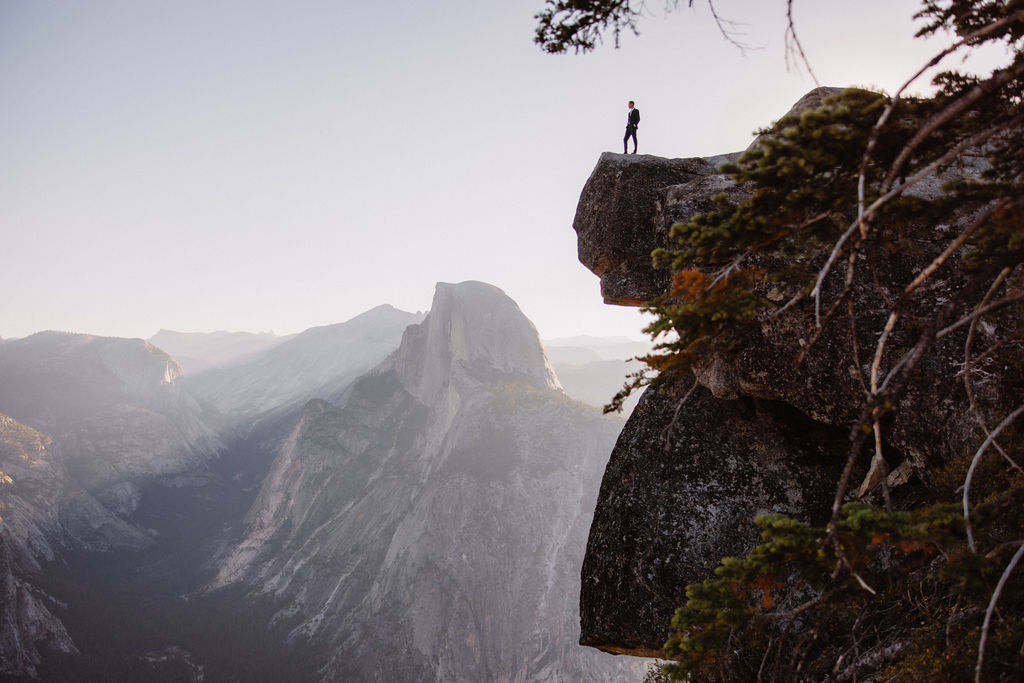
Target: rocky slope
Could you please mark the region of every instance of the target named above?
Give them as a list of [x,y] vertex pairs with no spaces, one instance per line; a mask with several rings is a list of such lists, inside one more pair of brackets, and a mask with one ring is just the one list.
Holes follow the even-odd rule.
[[[756,293],[772,304],[735,350],[703,361],[692,378],[699,386],[681,408],[680,400],[690,386],[645,394],[615,446],[603,481],[588,544],[581,597],[582,642],[610,651],[649,655],[659,650],[669,635],[671,614],[683,601],[685,584],[705,579],[723,557],[742,554],[758,541],[753,515],[776,510],[815,524],[826,520],[853,424],[865,393],[858,378],[867,370],[850,364],[852,341],[862,349],[873,349],[893,299],[942,250],[932,226],[906,222],[885,233],[894,245],[860,269],[852,287],[852,303],[858,314],[857,338],[852,340],[847,322],[829,325],[799,366],[795,361],[814,325],[813,305],[807,299],[779,315],[777,310],[795,293],[783,287]],[[669,273],[652,268],[649,254],[657,247],[669,247],[670,226],[712,208],[715,192],[739,198],[745,191],[715,169],[725,157],[677,160],[603,154],[582,192],[575,220],[581,262],[601,277],[601,291],[607,303],[631,305],[666,292]],[[892,473],[888,479],[897,503],[927,497],[931,471],[978,446],[978,435],[958,372],[963,363],[964,335],[950,334],[920,368],[919,375],[885,433],[883,448]],[[955,268],[946,270],[914,304],[913,314],[931,315],[963,281]],[[997,411],[1019,403],[1021,390],[1009,380],[978,382],[978,404]],[[942,182],[978,172],[976,160],[970,159],[913,189],[921,197],[937,193]],[[986,323],[978,348],[1004,343],[1012,330]],[[913,341],[908,332],[897,330],[890,339],[890,349],[907,349]],[[813,265],[823,263],[828,251],[797,256]],[[798,107],[819,103],[827,90],[813,91]],[[768,272],[780,271],[792,264],[765,261]],[[947,237],[964,228],[956,224],[939,226]]]
[[181,388],[181,368],[165,353],[142,341],[48,332],[0,344],[0,469],[10,481],[0,485],[0,548],[4,586],[0,604],[3,619],[0,636],[5,643],[0,670],[16,674],[33,674],[43,651],[72,652],[76,650],[63,625],[52,613],[53,601],[37,588],[36,575],[42,564],[60,557],[68,548],[91,550],[144,546],[152,541],[147,531],[128,520],[138,505],[143,485],[160,477],[201,477],[205,463],[213,457],[220,443],[193,399]]
[[37,589],[28,579],[39,569],[42,562],[53,560],[67,542],[61,525],[59,502],[64,483],[63,471],[53,454],[49,437],[0,413],[0,653],[0,674],[35,674],[42,657],[41,647],[72,654],[76,649],[64,626],[52,612],[53,600]]
[[397,348],[406,327],[422,320],[422,315],[405,312],[383,304],[344,323],[309,329],[277,345],[265,352],[222,368],[215,368],[189,379],[188,386],[198,397],[225,414],[239,418],[247,418],[267,411],[290,406],[297,407],[310,398],[332,399],[349,382],[376,365]]
[[313,643],[331,654],[320,673],[327,680],[469,680],[524,681],[609,680],[628,671],[636,678],[635,666],[577,646],[577,573],[601,467],[621,423],[565,399],[532,326],[508,297],[488,284],[469,282],[456,285],[438,284],[431,312],[423,322],[408,328],[396,353],[357,381],[337,405],[313,400],[278,456],[246,521],[242,538],[224,551],[216,587],[241,584],[276,601],[279,621],[291,624],[291,639]]
[[51,332],[46,332],[0,345],[0,411],[50,437],[60,454],[61,465],[72,488],[64,488],[65,527],[81,544],[98,549],[127,542],[145,542],[145,538],[129,532],[116,521],[131,513],[138,501],[139,484],[152,478],[196,469],[215,454],[220,442],[191,395],[183,389],[181,367],[164,352],[143,341]]

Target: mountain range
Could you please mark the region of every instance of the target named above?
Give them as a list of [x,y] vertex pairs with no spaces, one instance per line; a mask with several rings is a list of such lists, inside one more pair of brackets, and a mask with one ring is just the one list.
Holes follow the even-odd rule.
[[158,334],[153,339],[175,345],[201,370],[187,377],[174,357],[149,342],[47,332],[0,344],[0,497],[0,576],[3,580],[0,673],[34,680],[96,680],[130,674],[132,680],[438,680],[636,680],[641,665],[577,646],[579,571],[600,476],[623,421],[567,396],[533,326],[512,300],[492,285],[439,283],[429,315],[411,314],[383,305],[342,324],[316,328],[291,337]]

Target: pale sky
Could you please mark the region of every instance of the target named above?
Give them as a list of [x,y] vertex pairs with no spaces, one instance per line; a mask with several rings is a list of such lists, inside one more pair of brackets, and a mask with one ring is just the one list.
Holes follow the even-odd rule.
[[[628,99],[640,108],[639,152],[668,157],[707,156],[746,148],[754,130],[778,118],[815,83],[805,74],[787,71],[784,53],[785,0],[715,0],[721,16],[745,23],[743,41],[761,48],[744,54],[721,38],[703,1],[666,16],[658,10],[640,24],[640,34],[586,55],[546,56],[532,42],[536,14],[544,0],[394,0],[379,3],[342,0],[0,0],[0,338],[20,337],[46,329],[146,338],[160,329],[292,332],[343,321],[384,302],[409,311],[428,309],[436,281],[484,280],[505,290],[547,338],[580,334],[642,336],[638,312],[601,304],[598,279],[578,263],[572,221],[578,196],[601,152],[620,150]],[[893,91],[937,49],[912,38],[917,0],[795,0],[795,20],[809,59],[822,85],[869,85]]]

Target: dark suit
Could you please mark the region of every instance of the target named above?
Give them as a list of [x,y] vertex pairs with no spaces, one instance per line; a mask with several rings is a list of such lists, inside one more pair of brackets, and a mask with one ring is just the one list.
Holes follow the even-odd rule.
[[639,124],[640,116],[639,110],[635,107],[629,110],[625,135],[623,140],[624,150],[624,154],[627,153],[627,141],[632,137],[634,148],[633,152],[636,153],[637,147],[637,129]]

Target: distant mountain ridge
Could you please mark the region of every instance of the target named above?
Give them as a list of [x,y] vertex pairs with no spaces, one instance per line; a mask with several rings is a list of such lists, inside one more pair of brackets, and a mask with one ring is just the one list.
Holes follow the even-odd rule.
[[187,376],[191,377],[208,370],[228,366],[264,352],[294,337],[295,335],[278,336],[271,332],[232,332],[220,331],[201,333],[189,333],[162,329],[146,341],[169,353],[181,365]]
[[238,417],[249,417],[289,405],[299,405],[312,398],[333,398],[358,376],[378,363],[398,347],[406,327],[422,320],[424,315],[405,312],[386,304],[374,308],[343,323],[312,328],[281,342],[263,352],[226,367],[212,369],[186,381],[189,388],[201,399],[225,414]]

